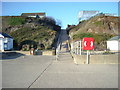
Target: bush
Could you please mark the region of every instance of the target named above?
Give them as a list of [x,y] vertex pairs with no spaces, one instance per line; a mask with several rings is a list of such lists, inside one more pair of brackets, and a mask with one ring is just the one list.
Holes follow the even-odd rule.
[[56,26],[56,22],[54,18],[50,17],[44,17],[38,20],[38,21],[42,26],[46,26],[47,25],[48,26],[52,26],[53,28],[55,24]]
[[106,51],[104,52],[102,53],[104,54],[115,54],[112,52]]

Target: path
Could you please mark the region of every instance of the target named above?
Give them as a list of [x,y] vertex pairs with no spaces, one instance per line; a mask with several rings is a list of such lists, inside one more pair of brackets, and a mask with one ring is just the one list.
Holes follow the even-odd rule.
[[61,49],[59,53],[59,61],[68,62],[66,63],[71,62],[73,63],[73,59],[69,51],[68,44],[68,36],[66,30],[62,30],[61,33],[61,39],[60,37],[61,45]]

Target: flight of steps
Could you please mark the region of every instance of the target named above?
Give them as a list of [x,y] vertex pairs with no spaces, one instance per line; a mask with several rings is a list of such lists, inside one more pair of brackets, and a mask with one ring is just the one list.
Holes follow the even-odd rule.
[[58,57],[58,61],[61,62],[67,63],[71,62],[69,63],[73,62],[73,59],[68,49],[68,36],[66,32],[66,30],[64,30],[60,33],[62,33],[61,36],[60,40],[61,42],[61,47]]
[[57,59],[61,62],[65,62],[70,63],[68,62],[73,62],[73,59],[70,53],[71,52],[60,52],[59,55],[59,59]]

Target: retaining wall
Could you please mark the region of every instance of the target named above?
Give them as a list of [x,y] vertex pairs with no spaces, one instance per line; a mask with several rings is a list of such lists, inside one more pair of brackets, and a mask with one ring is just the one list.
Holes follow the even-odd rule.
[[42,55],[55,55],[55,50],[49,51],[50,50],[46,51],[44,51],[43,50]]
[[[107,55],[90,55],[89,58],[89,64],[118,64],[119,63],[118,60],[118,55],[120,55],[120,54],[111,54]],[[86,55],[73,55],[74,61],[76,64],[86,64],[86,63],[87,59],[86,61],[87,57]]]
[[14,52],[20,53],[26,55],[30,55],[30,51],[16,51]]
[[[34,55],[55,55],[55,50],[48,50],[44,51],[40,51],[34,52]],[[13,52],[20,53],[26,55],[31,55],[30,52],[31,51],[3,51],[7,53],[8,52]]]

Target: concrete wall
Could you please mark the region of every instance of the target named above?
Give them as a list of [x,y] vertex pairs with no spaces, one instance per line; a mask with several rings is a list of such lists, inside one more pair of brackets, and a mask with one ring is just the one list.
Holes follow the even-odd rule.
[[[8,50],[13,49],[13,39],[11,38],[0,38],[0,51]],[[5,44],[6,42],[6,46],[5,48]]]
[[[55,55],[55,50],[50,50],[46,51],[40,51],[36,53],[35,51],[34,54],[35,55]],[[30,52],[31,51],[3,51],[6,52],[15,52],[20,53],[26,55],[31,55]]]
[[13,49],[13,39],[12,38],[8,38],[8,47],[7,48],[8,50]]
[[25,55],[30,55],[30,51],[14,51]]
[[120,47],[119,49],[120,45],[120,41],[115,40],[113,41],[107,41],[107,49],[119,51],[118,50],[120,51]]
[[[89,60],[89,64],[118,64],[118,55],[120,55],[120,54],[111,54],[107,55],[90,55]],[[74,61],[74,63],[79,64],[86,64],[86,62],[87,56],[85,55],[73,55]]]
[[0,51],[4,51],[4,44],[3,46],[4,42],[3,44],[3,38],[0,37]]
[[42,55],[55,55],[55,51],[53,50],[49,51],[44,51],[43,50]]

